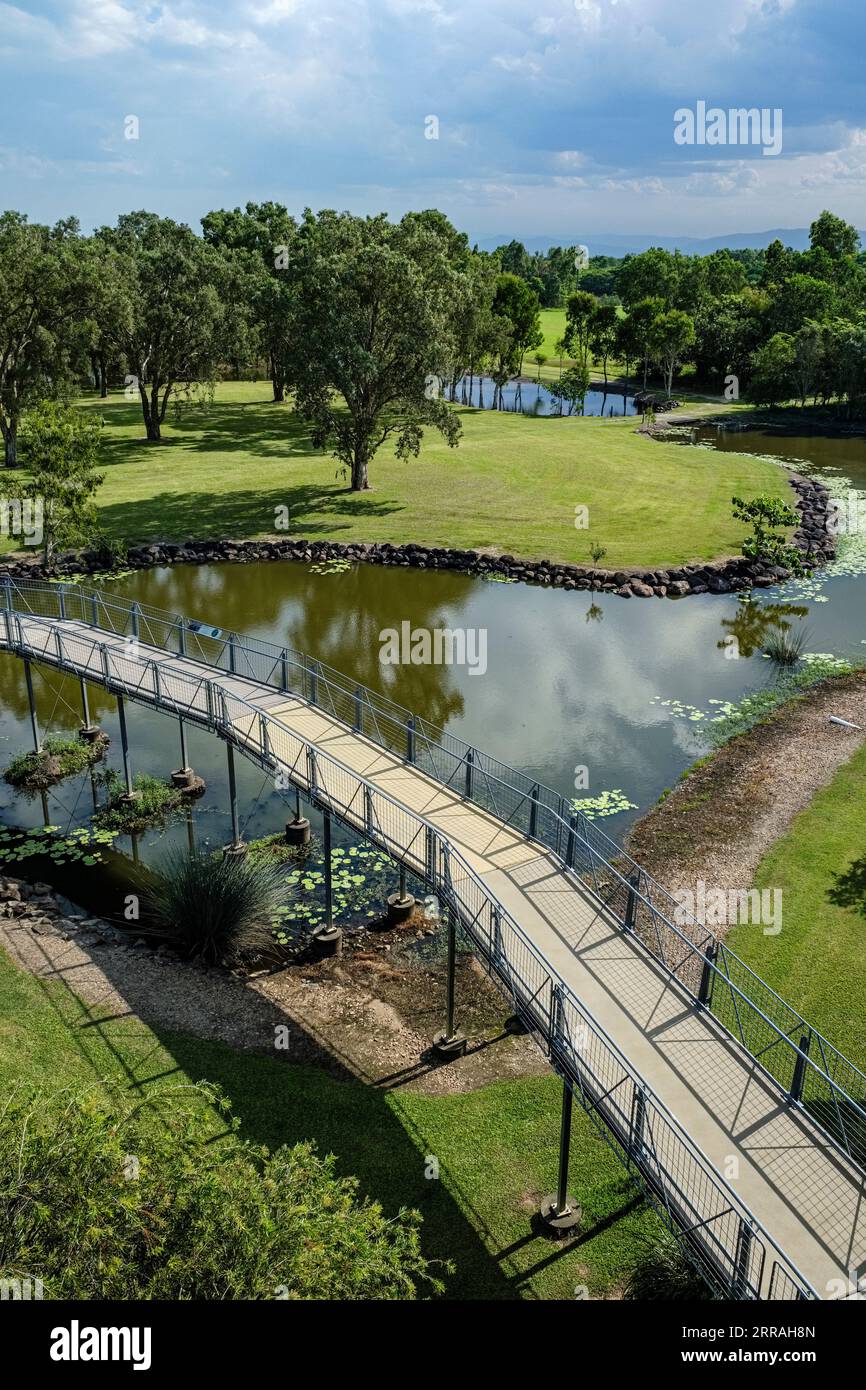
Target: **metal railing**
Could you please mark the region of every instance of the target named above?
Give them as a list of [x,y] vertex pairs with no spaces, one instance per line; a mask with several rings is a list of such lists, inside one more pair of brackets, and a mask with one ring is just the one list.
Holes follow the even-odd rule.
[[[632,1066],[510,914],[433,823],[405,806],[267,713],[214,680],[141,655],[140,649],[116,650],[79,629],[37,616],[24,627],[19,613],[7,607],[0,625],[0,647],[101,683],[110,690],[210,728],[264,768],[281,769],[314,805],[329,811],[424,880],[457,917],[477,953],[560,1074],[566,1077],[586,1111],[718,1295],[740,1299],[820,1297],[766,1230]],[[771,1280],[764,1279],[768,1250],[775,1256]]]
[[81,587],[35,581],[4,580],[4,602],[8,609],[83,623],[169,651],[243,679],[270,686],[318,706],[496,817],[543,845],[590,886],[619,924],[631,929],[666,972],[744,1048],[791,1105],[800,1106],[845,1156],[866,1174],[866,1075],[838,1050],[706,926],[686,915],[668,892],[560,794],[465,743],[324,664],[291,648],[225,631],[147,605]]

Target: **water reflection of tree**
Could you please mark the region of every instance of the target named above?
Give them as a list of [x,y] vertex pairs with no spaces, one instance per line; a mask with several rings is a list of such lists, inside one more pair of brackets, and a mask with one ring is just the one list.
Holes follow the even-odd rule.
[[599,605],[593,602],[585,613],[585,622],[601,622],[604,617],[604,609]]
[[770,634],[775,631],[784,632],[791,630],[792,622],[788,620],[808,616],[809,606],[786,604],[761,604],[749,600],[739,604],[736,617],[722,619],[721,626],[727,635],[717,642],[718,649],[729,648],[731,636],[736,640],[738,654],[747,658],[763,648]]

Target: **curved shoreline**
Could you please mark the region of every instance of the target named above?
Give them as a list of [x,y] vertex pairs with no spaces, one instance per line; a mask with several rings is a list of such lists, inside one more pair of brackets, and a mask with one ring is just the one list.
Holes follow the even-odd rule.
[[[685,771],[681,781],[632,826],[625,843],[629,853],[672,893],[685,888],[694,891],[698,879],[713,888],[744,890],[751,886],[760,861],[773,843],[786,833],[794,819],[866,741],[866,670],[829,678],[777,708],[764,721],[732,739]],[[828,722],[832,714],[862,726],[857,730]]]
[[[305,563],[338,560],[402,567],[450,571],[569,590],[614,593],[622,597],[680,598],[703,593],[725,594],[755,588],[768,588],[791,577],[788,568],[739,557],[652,569],[622,567],[616,570],[543,560],[522,560],[508,554],[494,555],[475,549],[432,547],[412,542],[401,544],[270,538],[262,540],[189,540],[185,542],[155,542],[130,546],[122,568],[146,569],[169,564],[294,560]],[[815,480],[787,470],[801,522],[794,539],[808,569],[816,568],[833,558],[836,543],[827,526],[829,491]],[[94,550],[66,551],[49,570],[35,558],[0,563],[0,577],[41,579],[83,573],[93,576],[111,572]]]

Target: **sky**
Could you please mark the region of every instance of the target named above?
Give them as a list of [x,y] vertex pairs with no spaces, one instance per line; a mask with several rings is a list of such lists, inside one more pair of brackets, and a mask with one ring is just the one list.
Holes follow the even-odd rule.
[[[438,206],[473,240],[550,237],[551,241],[591,243],[594,232],[700,237],[808,224],[825,207],[866,228],[866,113],[862,72],[866,19],[864,0],[342,0],[46,0],[15,4],[0,0],[0,203],[42,222],[76,214],[86,231],[142,207],[197,225],[205,211],[273,198],[299,213],[306,205],[399,215],[410,209]],[[680,144],[674,140],[675,113],[707,107],[781,110],[782,148],[775,156],[752,144]]]

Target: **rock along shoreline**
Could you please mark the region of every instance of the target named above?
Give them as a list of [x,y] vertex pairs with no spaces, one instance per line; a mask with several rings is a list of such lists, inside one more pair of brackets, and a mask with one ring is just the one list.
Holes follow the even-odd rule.
[[[519,559],[508,554],[494,555],[477,550],[427,546],[411,542],[405,544],[326,541],[287,537],[261,540],[189,540],[185,542],[155,542],[129,546],[124,568],[144,569],[165,565],[289,560],[308,562],[342,560],[397,567],[451,571],[506,581],[516,581],[551,588],[613,593],[623,597],[682,597],[709,592],[719,594],[772,586],[791,577],[789,568],[741,557],[651,569],[628,567],[611,570],[585,565]],[[791,472],[789,479],[801,521],[793,539],[809,571],[826,563],[835,556],[836,540],[828,527],[829,491],[817,481]],[[96,550],[64,552],[49,571],[36,559],[22,559],[0,566],[0,578],[62,579],[64,575],[111,573]]]

